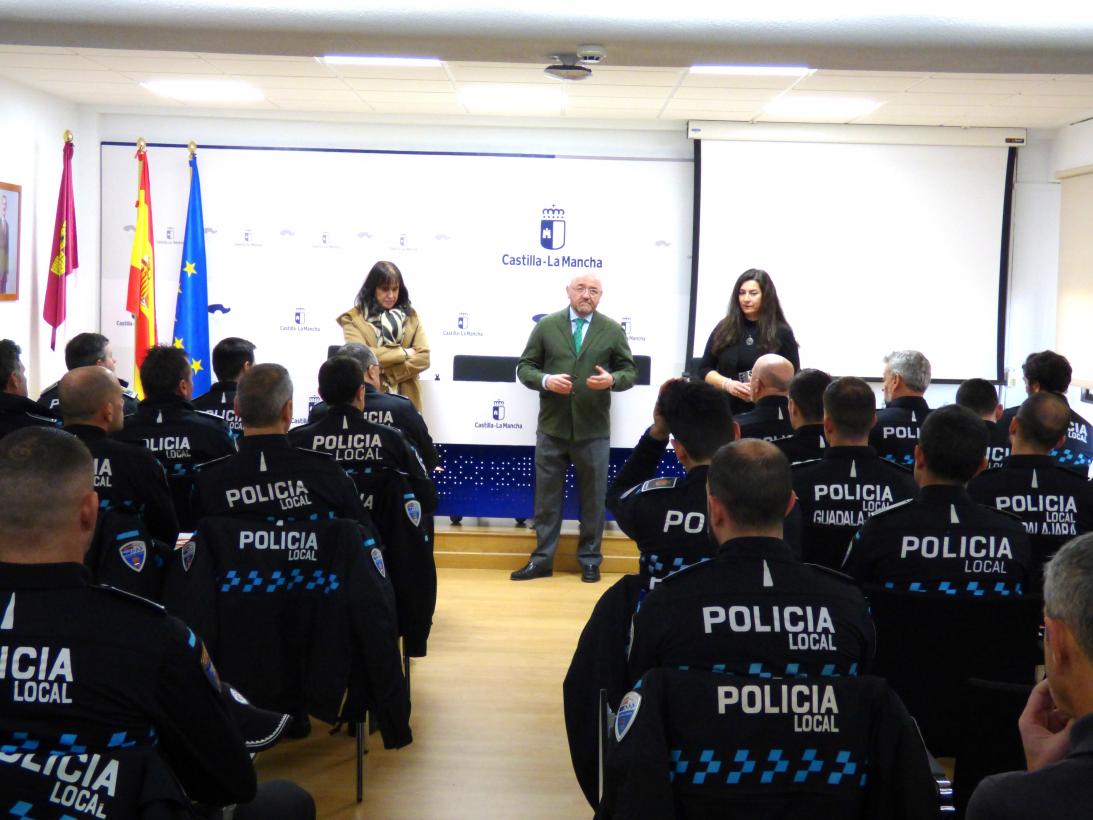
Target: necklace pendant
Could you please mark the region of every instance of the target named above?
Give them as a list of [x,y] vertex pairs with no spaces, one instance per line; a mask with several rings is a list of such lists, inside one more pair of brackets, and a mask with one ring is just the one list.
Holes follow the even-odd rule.
[[751,337],[750,335],[746,338],[745,343],[747,346],[751,346],[754,344],[754,340],[752,336]]

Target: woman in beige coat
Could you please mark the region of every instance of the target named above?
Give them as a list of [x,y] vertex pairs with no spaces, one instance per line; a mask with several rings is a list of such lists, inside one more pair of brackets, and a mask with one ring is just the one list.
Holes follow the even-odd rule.
[[428,369],[430,361],[428,341],[418,315],[411,305],[409,295],[400,270],[392,262],[380,261],[372,267],[357,296],[355,307],[339,316],[338,321],[343,330],[345,341],[363,343],[375,352],[383,371],[383,378],[389,392],[398,393],[410,399],[418,411],[422,409],[418,374]]

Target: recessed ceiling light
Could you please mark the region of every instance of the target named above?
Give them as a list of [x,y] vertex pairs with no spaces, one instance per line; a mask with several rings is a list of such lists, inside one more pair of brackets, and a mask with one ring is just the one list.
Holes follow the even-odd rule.
[[559,114],[563,106],[564,97],[561,87],[539,86],[523,84],[511,85],[474,85],[461,87],[458,92],[459,101],[473,113]]
[[783,96],[772,101],[763,108],[764,113],[784,117],[816,118],[846,120],[866,115],[874,111],[884,103],[864,98],[805,96]]
[[316,59],[329,65],[360,65],[398,67],[439,67],[443,64],[440,59],[433,57],[366,56],[362,55],[326,55]]
[[695,65],[690,67],[689,73],[694,74],[740,76],[804,77],[815,73],[816,69],[802,66],[740,66],[718,65]]
[[255,102],[263,100],[265,95],[257,88],[245,82],[233,80],[179,80],[164,79],[146,81],[139,84],[144,88],[157,95],[183,102],[200,103],[232,103]]

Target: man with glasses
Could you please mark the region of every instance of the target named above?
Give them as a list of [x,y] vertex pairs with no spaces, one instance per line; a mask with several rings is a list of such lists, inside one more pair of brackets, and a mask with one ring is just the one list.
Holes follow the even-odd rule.
[[517,368],[517,377],[525,386],[540,393],[535,459],[536,474],[534,515],[537,545],[526,566],[510,575],[514,581],[550,576],[561,527],[565,471],[573,463],[580,493],[580,529],[577,555],[582,567],[582,581],[598,582],[609,455],[610,392],[630,389],[636,378],[636,366],[624,331],[618,323],[596,310],[604,289],[598,277],[580,274],[565,287],[570,306],[540,319],[532,331]]

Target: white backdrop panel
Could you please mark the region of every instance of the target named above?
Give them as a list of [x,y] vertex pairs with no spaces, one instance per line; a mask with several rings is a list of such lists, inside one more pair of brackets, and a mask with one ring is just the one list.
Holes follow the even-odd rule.
[[799,343],[802,365],[844,375],[880,376],[883,355],[894,349],[918,348],[932,361],[934,378],[961,379],[974,376],[994,378],[996,372],[998,281],[1007,153],[1005,148],[707,141],[702,142],[700,244],[694,355],[701,355],[710,332],[724,314],[737,276],[750,267],[769,271]]
[[[613,396],[612,446],[631,446],[648,423],[657,384],[683,369],[690,265],[692,167],[689,161],[599,158],[206,147],[199,151],[206,234],[210,303],[229,310],[210,315],[210,339],[236,334],[256,342],[258,360],[285,363],[295,379],[295,420],[303,421],[327,347],[343,340],[335,317],[350,307],[368,269],[379,258],[399,264],[430,341],[432,365],[423,376],[425,415],[435,439],[445,443],[533,445],[538,402],[536,394],[517,383],[454,382],[451,368],[455,355],[519,356],[536,316],[565,307],[564,286],[573,275],[589,269],[602,277],[606,291],[600,307],[615,320],[626,320],[633,353],[652,357],[651,385]],[[132,323],[124,308],[136,184],[132,145],[102,145],[102,328],[113,340],[123,377],[132,360]],[[189,181],[184,147],[149,147],[157,259],[157,312],[161,342],[170,341]],[[539,244],[540,221],[546,208],[565,209],[565,247],[550,251]],[[571,266],[566,260],[594,260],[592,269]]]

